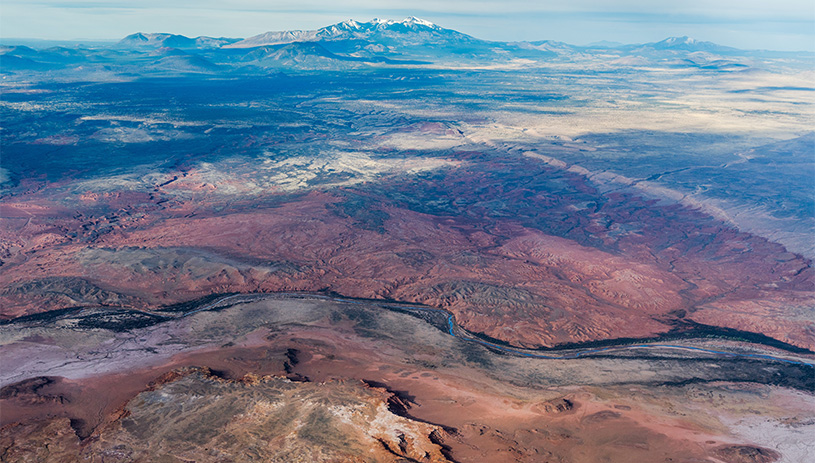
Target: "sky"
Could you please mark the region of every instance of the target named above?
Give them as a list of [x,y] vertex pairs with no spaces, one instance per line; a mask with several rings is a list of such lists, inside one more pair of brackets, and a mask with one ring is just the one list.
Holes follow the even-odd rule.
[[168,32],[192,36],[247,37],[272,30],[313,29],[349,19],[364,21],[374,18],[397,19],[414,16],[487,40],[513,41],[556,40],[579,45],[605,40],[627,43],[641,43],[658,41],[670,36],[687,36],[745,49],[798,50],[815,51],[815,0],[569,0],[391,0],[1,0],[0,5],[0,38],[33,38],[59,40],[93,40],[118,39],[135,32]]

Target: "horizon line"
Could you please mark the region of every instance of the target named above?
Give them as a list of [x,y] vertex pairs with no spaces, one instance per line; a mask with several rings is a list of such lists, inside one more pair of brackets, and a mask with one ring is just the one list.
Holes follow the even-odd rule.
[[204,37],[208,38],[245,40],[263,34],[273,32],[302,31],[313,31],[353,21],[362,24],[370,24],[376,21],[391,21],[396,23],[414,20],[422,21],[446,30],[451,30],[486,42],[503,43],[516,43],[555,42],[577,47],[589,47],[604,42],[615,44],[612,48],[619,48],[627,46],[655,44],[674,38],[687,38],[698,42],[707,43],[743,51],[762,51],[782,53],[805,53],[814,54],[815,50],[802,49],[794,50],[783,50],[764,48],[744,48],[727,45],[713,41],[701,39],[685,34],[665,36],[662,40],[647,42],[623,42],[605,39],[596,40],[583,44],[579,44],[553,39],[515,40],[497,40],[483,39],[474,35],[441,26],[437,23],[414,16],[410,16],[401,21],[378,18],[373,18],[367,21],[359,21],[351,18],[314,29],[286,29],[270,30],[245,37],[209,35],[188,35],[171,32],[146,32],[142,30],[126,34],[117,38],[113,37],[101,38],[51,38],[29,37],[6,37],[0,36],[0,45],[4,45],[8,41],[50,42],[54,43],[77,42],[83,42],[105,44],[110,44],[119,42],[130,36],[138,34],[165,34],[179,36],[192,39]]

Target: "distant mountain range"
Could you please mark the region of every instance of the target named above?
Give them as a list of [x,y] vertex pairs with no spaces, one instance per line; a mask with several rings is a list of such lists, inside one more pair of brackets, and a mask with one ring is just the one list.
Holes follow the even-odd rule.
[[336,41],[355,40],[373,42],[382,44],[417,45],[456,43],[472,43],[481,41],[470,36],[451,29],[446,29],[427,21],[411,17],[401,21],[374,19],[369,22],[360,22],[349,20],[315,30],[305,31],[299,30],[291,31],[269,32],[252,37],[227,45],[226,48],[243,48],[299,42]]
[[658,42],[645,44],[644,47],[649,47],[655,50],[686,51],[687,52],[697,52],[701,51],[706,52],[731,54],[732,53],[738,53],[740,50],[736,48],[724,46],[712,42],[704,41],[699,41],[686,36],[680,37],[670,37]]
[[627,45],[610,42],[597,42],[584,47],[550,40],[531,42],[506,42],[486,41],[412,16],[401,21],[376,19],[366,22],[349,20],[314,30],[273,31],[247,38],[194,37],[165,33],[135,33],[110,46],[31,48],[22,46],[0,47],[0,73],[8,74],[62,70],[103,76],[113,74],[184,74],[263,73],[271,69],[340,70],[369,66],[445,66],[454,68],[539,66],[552,61],[621,66],[647,66],[655,63],[682,68],[728,72],[749,69],[756,65],[756,60],[789,57],[810,61],[813,53],[783,53],[741,50],[687,37],[672,37],[653,43]]
[[202,37],[191,38],[181,35],[162,33],[136,33],[126,37],[117,44],[123,47],[166,47],[184,49],[215,48],[219,48],[241,40],[241,39],[224,38]]
[[[119,42],[119,46],[128,47],[168,47],[184,49],[231,48],[250,48],[304,42],[321,42],[364,41],[386,45],[433,45],[490,43],[495,44],[503,43],[482,40],[454,30],[441,27],[429,21],[413,17],[409,17],[401,21],[374,19],[368,22],[358,22],[352,19],[314,30],[298,30],[272,31],[247,38],[201,37],[190,38],[182,35],[162,33],[138,33],[127,36]],[[533,42],[518,42],[553,50],[604,48],[644,49],[692,52],[697,51],[733,53],[741,50],[705,41],[701,41],[685,36],[680,37],[670,37],[658,42],[642,44],[627,44],[605,41],[595,42],[586,46],[577,46],[549,40]]]

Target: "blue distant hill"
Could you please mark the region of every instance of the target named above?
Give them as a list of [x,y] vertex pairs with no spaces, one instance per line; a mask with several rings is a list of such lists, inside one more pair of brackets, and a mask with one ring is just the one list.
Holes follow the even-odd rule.
[[507,42],[486,41],[415,17],[410,17],[400,21],[377,19],[364,22],[349,20],[313,30],[271,31],[248,38],[192,37],[169,33],[134,33],[113,44],[98,44],[91,46],[7,46],[0,48],[0,72],[6,74],[68,70],[80,80],[85,75],[200,74],[262,74],[274,69],[342,70],[373,66],[442,66],[454,68],[539,66],[550,62],[571,63],[590,63],[593,59],[621,67],[647,66],[657,62],[675,67],[708,72],[736,72],[750,69],[756,59],[790,58],[802,66],[813,59],[813,53],[786,53],[747,51],[685,37],[672,37],[653,43],[625,45],[614,42],[596,42],[587,46],[577,46],[557,41]]

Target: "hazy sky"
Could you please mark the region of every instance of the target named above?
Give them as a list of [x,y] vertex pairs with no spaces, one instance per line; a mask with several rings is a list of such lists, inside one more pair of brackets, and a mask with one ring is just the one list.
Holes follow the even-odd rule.
[[117,39],[134,32],[170,32],[193,36],[199,35],[245,37],[272,30],[317,28],[347,19],[368,20],[375,17],[394,19],[415,16],[485,39],[510,41],[551,39],[580,44],[603,40],[636,43],[657,41],[669,36],[685,35],[742,48],[761,48],[781,50],[815,50],[815,0],[571,0],[567,2],[544,0],[305,0],[292,1],[267,0],[1,0],[0,5],[0,38],[88,39]]

